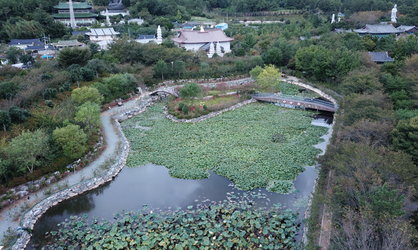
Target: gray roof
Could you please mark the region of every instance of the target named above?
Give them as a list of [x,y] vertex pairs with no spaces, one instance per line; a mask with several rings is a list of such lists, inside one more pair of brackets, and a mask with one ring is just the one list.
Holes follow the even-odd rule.
[[64,46],[80,46],[84,45],[83,43],[79,42],[76,40],[61,40],[63,41],[59,41],[55,43],[53,43],[54,46],[58,46],[58,47],[62,46],[66,47]]
[[377,62],[392,62],[395,60],[389,56],[388,53],[389,52],[368,52],[369,55],[372,61]]
[[144,39],[155,39],[156,38],[155,35],[139,35],[137,39],[141,40]]
[[367,24],[364,29],[359,29],[353,30],[356,32],[362,34],[395,34],[403,32],[393,26],[392,24],[379,24],[371,25]]
[[39,40],[41,39],[12,39],[9,44],[10,46],[17,45],[30,45],[34,46],[37,45],[42,46],[44,43]]
[[174,42],[182,44],[187,44],[206,43],[215,42],[213,43],[220,42],[226,42],[233,41],[234,39],[227,36],[226,35],[223,30],[217,29],[207,29],[202,32],[197,30],[184,30],[180,31],[180,35],[177,37],[172,39]]
[[113,28],[93,28],[89,30],[91,31],[85,34],[91,36],[106,36],[119,35],[120,33],[115,31]]
[[407,32],[416,28],[415,26],[408,26],[402,25],[397,28],[397,29],[404,32]]

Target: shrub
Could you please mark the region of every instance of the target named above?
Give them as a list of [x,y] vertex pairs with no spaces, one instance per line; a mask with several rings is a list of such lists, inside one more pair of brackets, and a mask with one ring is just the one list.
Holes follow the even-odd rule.
[[183,98],[193,98],[198,96],[202,93],[202,89],[201,88],[198,84],[194,83],[193,83],[185,85],[183,88],[180,89],[180,96]]

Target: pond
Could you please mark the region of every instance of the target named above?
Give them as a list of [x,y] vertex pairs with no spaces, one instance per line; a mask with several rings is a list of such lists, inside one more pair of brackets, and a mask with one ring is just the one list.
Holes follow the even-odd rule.
[[[151,209],[171,209],[179,207],[184,208],[206,200],[217,201],[224,201],[229,193],[240,194],[247,192],[260,193],[266,195],[270,201],[266,205],[266,199],[262,200],[257,206],[270,206],[279,203],[284,207],[299,213],[302,220],[308,204],[309,197],[313,190],[318,171],[314,166],[306,167],[304,172],[297,176],[294,182],[296,192],[284,195],[270,192],[265,189],[258,189],[250,191],[242,191],[235,188],[231,181],[210,171],[210,175],[208,179],[190,180],[180,179],[171,177],[166,167],[148,164],[144,166],[133,168],[124,168],[121,172],[112,182],[61,203],[47,211],[36,224],[31,242],[28,248],[33,249],[41,247],[45,241],[44,234],[49,231],[58,229],[57,225],[72,216],[78,216],[86,214],[89,218],[112,219],[115,214],[125,211],[133,211],[141,209],[144,205],[148,205]],[[320,126],[327,126],[326,119],[322,116],[311,123]],[[324,148],[327,143],[321,143],[317,148]]]

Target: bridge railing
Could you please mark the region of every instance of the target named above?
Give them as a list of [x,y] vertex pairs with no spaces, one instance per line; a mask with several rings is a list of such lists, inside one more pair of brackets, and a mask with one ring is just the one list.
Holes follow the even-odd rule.
[[294,101],[307,102],[315,104],[321,105],[332,108],[335,108],[335,106],[332,102],[316,99],[308,98],[304,97],[287,95],[283,94],[265,93],[259,93],[253,95],[254,98],[258,98],[256,97],[263,98],[282,99],[290,100]]

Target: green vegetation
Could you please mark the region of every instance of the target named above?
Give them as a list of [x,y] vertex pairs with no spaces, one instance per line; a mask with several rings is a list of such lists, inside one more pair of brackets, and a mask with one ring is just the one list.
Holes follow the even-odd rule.
[[275,92],[279,91],[278,86],[281,78],[281,74],[275,66],[271,65],[267,66],[266,66],[260,71],[257,67],[252,70],[251,72],[252,77],[255,77],[257,85],[263,90],[266,91]]
[[62,148],[64,155],[71,159],[75,159],[81,157],[87,150],[87,136],[79,126],[72,124],[62,128],[58,128],[53,131],[53,138],[56,143]]
[[196,207],[190,206],[185,210],[177,210],[165,212],[150,213],[149,209],[144,209],[137,212],[117,215],[115,221],[96,221],[92,223],[85,217],[74,217],[70,220],[62,223],[58,232],[51,232],[48,236],[50,243],[49,248],[59,248],[63,247],[76,248],[80,247],[84,248],[135,249],[141,248],[152,249],[200,249],[204,248],[219,249],[257,249],[261,247],[269,249],[294,249],[297,245],[295,238],[298,231],[298,225],[296,221],[296,215],[288,211],[282,211],[277,208],[257,208],[253,206],[254,199],[232,198],[228,201],[212,205],[200,204]]
[[[269,186],[271,190],[279,192],[288,192],[290,188],[277,180],[294,180],[297,175],[303,171],[303,167],[314,164],[315,157],[320,151],[312,146],[320,141],[320,136],[325,133],[326,128],[316,127],[311,125],[312,118],[307,117],[308,112],[296,110],[288,110],[265,104],[252,104],[199,123],[192,124],[174,123],[164,117],[162,113],[162,103],[149,108],[146,112],[130,120],[123,124],[126,135],[131,142],[132,151],[128,159],[128,166],[135,167],[150,163],[165,166],[170,169],[170,174],[175,177],[180,178],[194,179],[207,178],[210,170],[231,180],[240,188],[246,190]],[[272,141],[272,136],[276,133],[282,133],[288,141],[279,143]],[[135,126],[149,127],[150,129],[136,129]]]
[[197,97],[201,94],[202,90],[199,85],[196,84],[196,83],[186,84],[183,88],[180,89],[180,97],[184,98],[189,99]]

